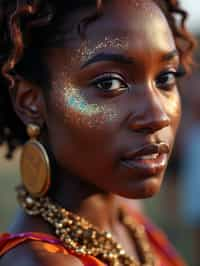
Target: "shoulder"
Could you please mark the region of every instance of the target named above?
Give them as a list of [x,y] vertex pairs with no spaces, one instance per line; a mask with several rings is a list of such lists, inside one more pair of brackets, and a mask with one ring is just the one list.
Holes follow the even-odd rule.
[[43,243],[33,241],[35,242],[28,242],[20,245],[10,251],[1,258],[0,259],[0,266],[16,266],[16,264],[22,266],[75,266],[83,266],[84,264],[76,257],[72,255],[68,254],[67,255],[60,253],[51,253],[44,249],[43,247]]

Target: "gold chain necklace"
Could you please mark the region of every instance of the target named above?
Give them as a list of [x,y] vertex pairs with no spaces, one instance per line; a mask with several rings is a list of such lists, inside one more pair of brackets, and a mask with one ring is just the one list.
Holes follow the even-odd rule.
[[34,198],[22,187],[17,188],[18,196],[18,201],[27,214],[35,216],[40,215],[43,219],[51,224],[55,228],[55,233],[67,249],[73,250],[76,254],[83,255],[90,255],[95,257],[112,266],[155,266],[154,258],[151,252],[150,247],[145,232],[144,227],[135,223],[131,217],[122,214],[122,221],[132,234],[139,252],[142,262],[137,262],[134,258],[127,255],[121,246],[116,241],[112,239],[112,236],[109,232],[101,231],[90,223],[85,219],[77,215],[72,213],[57,205],[52,203],[48,197]]

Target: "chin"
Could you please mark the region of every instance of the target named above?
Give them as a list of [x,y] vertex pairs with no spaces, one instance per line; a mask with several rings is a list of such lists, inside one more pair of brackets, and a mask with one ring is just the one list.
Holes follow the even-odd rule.
[[136,198],[149,198],[154,196],[159,192],[160,192],[161,185],[159,181],[155,179],[153,179],[146,182],[146,184],[142,185],[141,186],[141,190],[138,191],[138,197]]
[[143,199],[150,198],[156,195],[160,190],[162,182],[162,179],[163,178],[155,176],[157,177],[153,177],[143,180],[142,180],[136,183],[135,181],[134,184],[129,184],[128,188],[123,191],[120,191],[120,193],[116,193],[120,195],[120,196],[132,199]]

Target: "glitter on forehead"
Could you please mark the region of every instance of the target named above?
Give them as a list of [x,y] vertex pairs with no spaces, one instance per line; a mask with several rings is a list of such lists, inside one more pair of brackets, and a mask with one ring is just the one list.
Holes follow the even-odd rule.
[[91,41],[84,41],[79,49],[77,49],[75,57],[73,58],[71,63],[73,63],[77,62],[77,60],[82,62],[82,63],[89,59],[98,52],[98,50],[104,49],[107,48],[111,48],[127,50],[128,48],[128,40],[125,38],[115,38],[105,37],[102,41],[98,42],[95,46],[92,44],[91,45]]

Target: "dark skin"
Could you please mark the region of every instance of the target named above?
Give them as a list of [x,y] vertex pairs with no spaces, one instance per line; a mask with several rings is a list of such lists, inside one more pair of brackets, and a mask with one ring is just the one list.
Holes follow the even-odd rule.
[[[128,198],[146,198],[154,195],[160,188],[173,145],[179,121],[181,110],[175,75],[179,65],[179,59],[172,34],[167,22],[159,8],[150,0],[145,1],[140,0],[138,6],[128,1],[115,1],[111,4],[107,4],[104,8],[104,15],[88,26],[86,33],[86,39],[91,41],[85,44],[78,36],[69,42],[67,34],[63,38],[62,48],[50,48],[45,51],[45,58],[51,74],[52,89],[46,98],[42,92],[42,89],[21,77],[16,92],[16,96],[11,92],[14,108],[25,124],[32,122],[48,128],[42,132],[41,141],[46,144],[53,155],[56,163],[54,175],[56,179],[56,187],[50,191],[50,196],[65,208],[87,218],[92,223],[102,229],[111,231],[115,239],[122,244],[129,255],[137,256],[135,250],[134,243],[126,229],[120,222],[118,218],[118,212],[121,201],[126,201],[114,195],[118,195]],[[25,265],[82,265],[80,261],[71,256],[53,255],[46,252],[43,248],[41,243],[30,243],[19,246],[4,257],[0,265],[11,265],[23,255]],[[165,143],[169,149],[166,153],[161,167],[155,167],[155,160],[150,153],[150,158],[144,159],[135,167],[126,167],[123,162],[124,156],[129,153],[152,143]],[[52,234],[52,228],[39,218],[28,217],[21,212],[11,230],[12,232],[31,231],[39,231]],[[84,10],[78,10],[76,16],[72,15],[67,18],[74,24],[79,22],[77,18],[84,15]],[[101,78],[106,75],[106,82]]]

